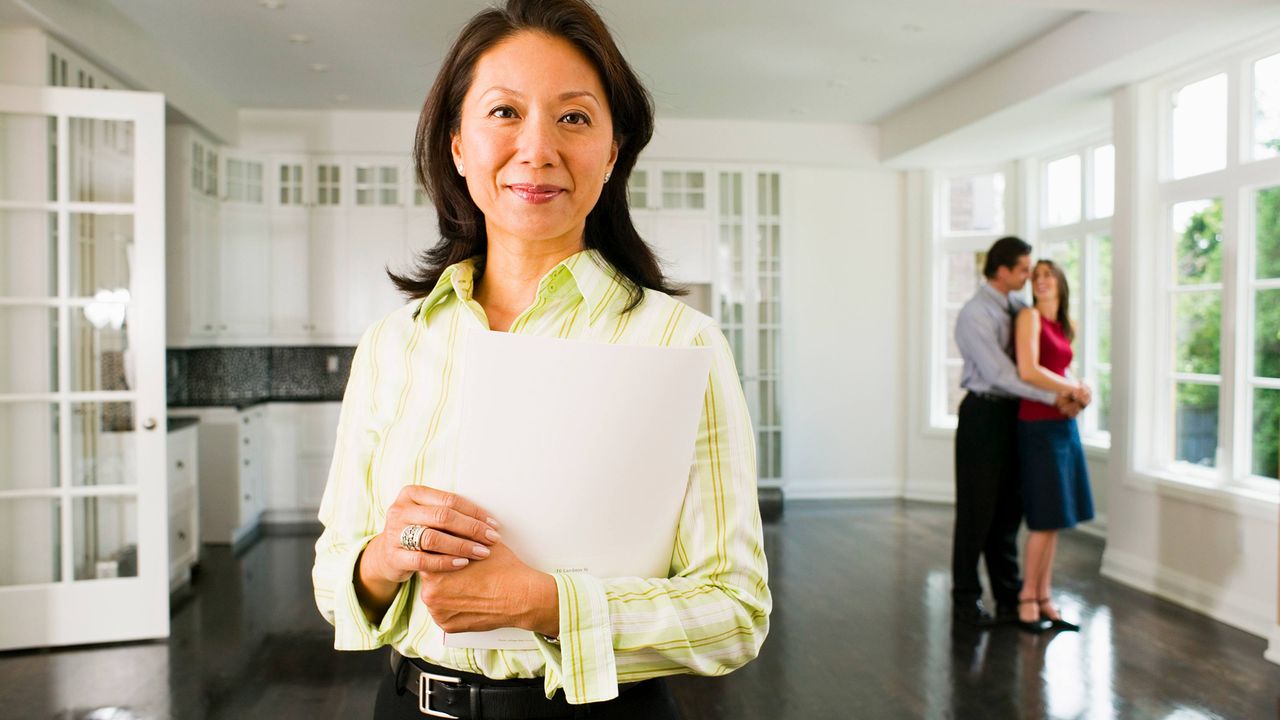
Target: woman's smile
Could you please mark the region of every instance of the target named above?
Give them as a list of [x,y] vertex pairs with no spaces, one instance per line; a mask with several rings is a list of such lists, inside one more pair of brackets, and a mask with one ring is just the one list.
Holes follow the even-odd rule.
[[564,194],[567,190],[559,186],[546,184],[511,184],[506,187],[514,193],[516,197],[525,202],[532,204],[543,204],[551,202]]

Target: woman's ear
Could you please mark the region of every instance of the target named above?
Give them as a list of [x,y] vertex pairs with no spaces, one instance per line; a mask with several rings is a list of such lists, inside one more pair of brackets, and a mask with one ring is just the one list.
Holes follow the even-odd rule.
[[616,139],[612,141],[611,150],[611,154],[607,165],[605,169],[605,175],[607,176],[611,175],[614,166],[617,160],[619,152],[619,144]]
[[460,137],[460,133],[454,133],[451,138],[451,152],[455,168],[459,175],[465,177],[465,166],[462,153],[462,149]]

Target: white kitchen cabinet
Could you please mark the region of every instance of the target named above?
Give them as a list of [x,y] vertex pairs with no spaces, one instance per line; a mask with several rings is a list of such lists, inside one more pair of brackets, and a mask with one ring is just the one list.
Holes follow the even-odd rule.
[[308,344],[315,329],[312,319],[310,231],[310,212],[304,208],[285,206],[272,208],[270,220],[270,271],[268,283],[270,290],[270,335],[273,342]]
[[309,305],[313,335],[319,343],[335,341],[346,333],[350,308],[344,300],[350,272],[346,265],[348,236],[347,212],[340,208],[316,207],[309,212],[309,237],[307,267],[309,271]]
[[[216,196],[216,153],[210,140],[189,126],[170,126],[167,131],[166,204],[167,344],[171,346],[208,344],[221,331],[220,280],[220,204]],[[209,163],[210,156],[214,158],[212,169]]]
[[239,544],[251,538],[259,524],[265,504],[266,405],[258,405],[242,410],[225,407],[199,408],[172,408],[169,413],[173,416],[200,418],[200,426],[198,450],[199,503],[199,534],[201,542],[213,544]]
[[198,461],[198,425],[192,425],[168,433],[167,442],[168,446],[169,540],[170,591],[190,582],[192,568],[197,564],[199,556],[199,494]]
[[405,210],[397,208],[354,208],[349,211],[346,240],[342,245],[346,255],[345,280],[342,288],[348,313],[340,333],[354,343],[367,327],[405,302],[387,275],[387,268],[403,273],[405,268],[407,222]]
[[221,207],[219,255],[218,329],[220,337],[230,340],[264,340],[270,332],[271,264],[271,219],[265,206],[260,204],[228,203]]
[[716,236],[716,226],[715,219],[703,213],[694,214],[661,210],[632,210],[633,222],[642,237],[659,257],[668,278],[677,283],[686,284],[709,284],[715,281],[714,240]]
[[268,484],[264,523],[308,523],[316,521],[334,451],[341,402],[311,403],[279,403],[268,404],[267,418],[269,443]]

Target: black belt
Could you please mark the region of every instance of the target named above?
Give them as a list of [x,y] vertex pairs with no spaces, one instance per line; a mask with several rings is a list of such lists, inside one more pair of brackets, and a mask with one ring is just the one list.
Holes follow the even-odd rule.
[[425,716],[471,720],[572,718],[587,706],[571,706],[560,691],[551,699],[546,699],[543,679],[494,680],[484,676],[434,665],[419,659],[408,659],[392,649],[391,667],[396,676],[397,690],[407,690],[418,698],[418,708]]
[[968,391],[968,396],[981,400],[989,402],[1002,403],[1007,403],[1019,400],[1019,398],[982,392]]

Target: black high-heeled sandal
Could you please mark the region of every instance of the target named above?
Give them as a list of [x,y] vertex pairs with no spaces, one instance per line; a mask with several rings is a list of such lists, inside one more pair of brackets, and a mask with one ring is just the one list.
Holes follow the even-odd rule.
[[[1023,621],[1020,614],[1014,624],[1021,630],[1033,634],[1040,634],[1045,632],[1052,628],[1052,623],[1042,617],[1032,621]],[[1038,599],[1021,599],[1017,602],[1019,607],[1025,604],[1033,603],[1038,604]]]
[[1036,601],[1039,607],[1041,618],[1051,624],[1051,629],[1070,632],[1080,632],[1080,625],[1062,619],[1060,613],[1056,619],[1045,612],[1046,607],[1055,613],[1059,612],[1053,606],[1050,598],[1037,598]]

